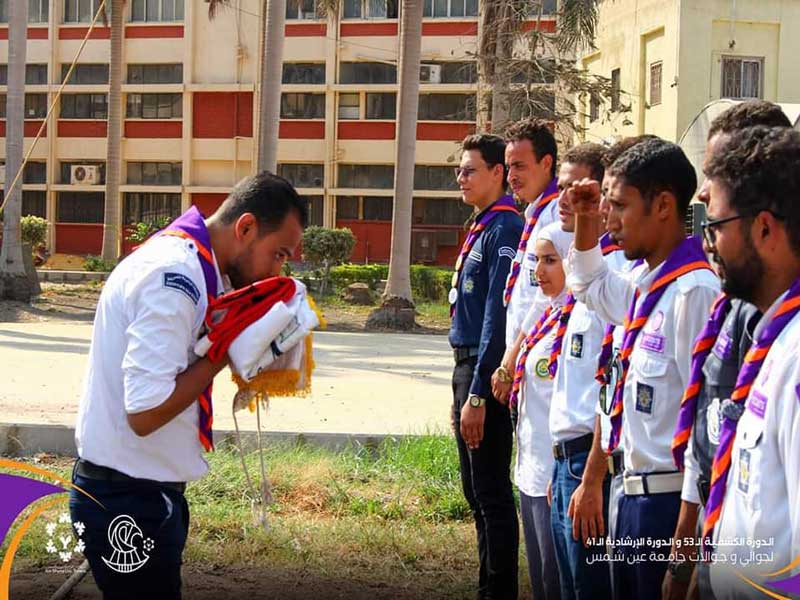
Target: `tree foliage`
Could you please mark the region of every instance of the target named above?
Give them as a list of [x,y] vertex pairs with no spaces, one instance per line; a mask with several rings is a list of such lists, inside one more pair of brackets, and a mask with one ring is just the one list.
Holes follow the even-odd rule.
[[331,267],[345,262],[349,259],[355,244],[355,238],[351,230],[347,228],[338,229],[315,226],[310,226],[305,230],[302,243],[303,247],[303,260],[309,263],[316,269],[320,269],[322,277],[320,292],[325,294],[329,285]]

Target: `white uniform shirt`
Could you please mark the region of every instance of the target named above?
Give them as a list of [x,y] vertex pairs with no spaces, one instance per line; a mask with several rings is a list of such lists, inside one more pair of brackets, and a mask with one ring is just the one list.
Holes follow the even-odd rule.
[[601,348],[605,324],[597,315],[581,302],[576,302],[565,332],[555,380],[549,418],[550,435],[553,443],[565,442],[594,432],[596,408],[598,402],[600,386],[595,377],[597,361]]
[[[77,417],[76,440],[79,456],[93,463],[115,469],[133,477],[172,482],[196,480],[203,476],[208,468],[198,436],[199,406],[194,402],[175,418],[148,436],[140,437],[130,428],[126,414],[142,412],[161,405],[174,391],[176,377],[198,358],[191,351],[201,333],[208,303],[206,287],[194,242],[174,236],[162,236],[149,241],[120,263],[109,276],[98,303],[94,324],[86,377]],[[223,291],[223,284],[217,269],[218,291]]]
[[[624,389],[623,435],[626,471],[637,473],[676,472],[671,447],[680,403],[688,381],[694,341],[708,318],[710,307],[719,292],[719,281],[711,270],[698,270],[683,275],[669,285],[653,309],[634,345]],[[609,270],[599,246],[584,252],[573,250],[571,260],[572,272],[567,281],[576,295],[605,320],[621,326],[637,288],[640,293],[639,305],[643,302],[649,288],[660,272],[662,265],[651,271],[645,263],[626,274]],[[686,476],[681,499],[699,504],[699,495],[694,485],[698,468],[693,458],[690,446],[685,455]]]
[[[800,555],[800,385],[800,352],[797,341],[800,336],[800,316],[795,316],[776,339],[763,364],[746,401],[746,409],[739,422],[734,440],[723,508],[714,533],[714,543],[724,542],[713,551],[726,557],[712,564],[711,575],[714,592],[718,599],[755,597],[759,595],[753,588],[742,582],[733,571],[744,573],[760,585],[766,581],[762,574],[783,569]],[[783,298],[785,293],[769,309],[756,328],[756,338],[769,321]],[[799,572],[796,568],[778,579],[784,579]],[[771,560],[765,563],[758,556],[766,553]]]
[[[542,294],[535,278],[536,259],[534,252],[535,242],[539,231],[545,227],[558,220],[558,200],[553,200],[543,210],[534,228],[526,246],[524,254],[520,257],[521,261],[520,273],[512,290],[506,313],[506,346],[510,347],[514,343],[522,328],[523,322],[534,303],[537,307],[534,322],[543,312],[549,304],[549,299]],[[525,211],[525,218],[526,222],[534,212],[536,203],[541,199],[541,194],[535,203],[529,204]]]
[[[515,483],[522,493],[531,497],[545,497],[548,483],[551,479],[554,464],[548,419],[554,382],[549,376],[548,363],[557,328],[555,327],[530,350],[525,367],[525,375],[521,389],[517,430],[517,456],[515,466]],[[526,318],[524,329],[528,334],[535,323]],[[564,294],[552,305],[559,306],[563,303]]]

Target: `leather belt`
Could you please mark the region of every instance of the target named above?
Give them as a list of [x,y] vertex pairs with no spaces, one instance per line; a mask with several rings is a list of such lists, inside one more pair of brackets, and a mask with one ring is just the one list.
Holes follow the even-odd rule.
[[680,492],[682,490],[684,475],[682,472],[677,472],[642,474],[636,475],[625,475],[623,481],[624,491],[625,495],[632,496],[651,495],[656,494]]
[[454,360],[456,364],[473,357],[477,357],[479,353],[479,347],[454,347],[453,350]]
[[608,456],[607,457],[607,462],[609,474],[614,477],[623,473],[624,471],[624,452],[615,452]]
[[577,453],[588,451],[591,449],[593,441],[593,434],[589,433],[579,437],[563,442],[552,444],[553,455],[556,460],[561,460],[566,459]]
[[92,463],[83,459],[78,459],[75,470],[78,475],[87,479],[116,482],[139,483],[163,487],[176,491],[180,493],[184,493],[186,486],[186,482],[163,482],[146,479],[134,478],[114,469]]

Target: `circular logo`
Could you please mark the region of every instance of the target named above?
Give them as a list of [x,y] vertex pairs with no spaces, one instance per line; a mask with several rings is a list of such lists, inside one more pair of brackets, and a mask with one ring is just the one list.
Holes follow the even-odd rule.
[[664,321],[664,315],[663,311],[659,310],[654,313],[650,318],[647,324],[646,330],[650,331],[659,331],[663,325]]
[[111,522],[108,529],[108,541],[114,551],[109,559],[103,556],[103,560],[108,567],[119,573],[130,573],[139,569],[147,562],[154,547],[154,543],[152,539],[144,537],[142,532],[132,517],[125,515],[120,515]]
[[549,371],[548,367],[549,365],[549,361],[547,358],[543,358],[538,360],[535,366],[535,371],[537,376],[541,378],[549,378]]

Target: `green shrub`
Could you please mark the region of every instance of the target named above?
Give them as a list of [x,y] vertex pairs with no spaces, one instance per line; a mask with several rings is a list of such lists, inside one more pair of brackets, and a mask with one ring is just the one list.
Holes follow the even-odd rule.
[[147,240],[151,235],[167,226],[172,220],[170,217],[160,217],[154,220],[143,222],[138,222],[133,224],[131,229],[126,237],[127,241],[141,244]]
[[[448,269],[423,265],[411,265],[410,272],[413,297],[418,301],[441,302],[445,301],[451,285],[452,271]],[[330,281],[338,291],[353,283],[364,283],[369,285],[370,289],[375,290],[380,282],[388,278],[388,265],[378,264],[363,265],[355,264],[344,264],[331,269]]]
[[355,238],[351,230],[346,228],[340,229],[326,228],[312,225],[305,230],[302,241],[303,251],[303,260],[311,264],[313,268],[321,271],[321,278],[320,293],[325,294],[329,286],[331,270],[334,266],[342,263],[350,257],[355,243]]
[[107,261],[99,256],[88,255],[84,261],[84,268],[86,271],[99,272],[111,272],[116,265],[116,262],[112,261]]
[[43,218],[30,215],[21,217],[21,236],[23,243],[29,243],[34,250],[45,244],[46,240],[48,222]]

